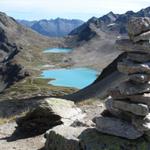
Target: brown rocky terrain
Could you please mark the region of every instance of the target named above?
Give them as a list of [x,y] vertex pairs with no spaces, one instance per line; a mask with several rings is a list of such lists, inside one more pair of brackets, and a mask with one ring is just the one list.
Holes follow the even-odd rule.
[[47,47],[60,46],[60,45],[64,46],[63,44],[63,40],[53,39],[48,38],[41,35],[19,24],[12,18],[3,13],[0,13],[0,71],[0,78],[1,82],[0,91],[3,91],[6,87],[30,74],[35,66],[44,62],[44,58],[41,50]]

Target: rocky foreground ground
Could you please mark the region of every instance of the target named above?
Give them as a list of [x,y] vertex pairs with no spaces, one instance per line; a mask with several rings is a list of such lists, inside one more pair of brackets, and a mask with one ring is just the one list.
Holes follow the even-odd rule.
[[[20,132],[17,134],[13,134],[15,131],[17,126],[16,122],[10,122],[3,125],[0,125],[0,150],[42,150],[45,144],[46,140],[44,137],[44,134],[39,135],[35,136],[27,137],[21,137],[23,136],[22,132]],[[86,114],[87,120],[90,120],[95,116],[99,115],[104,108],[103,103],[100,101],[95,101],[94,99],[94,102],[89,101],[89,103],[85,103],[80,104],[80,107],[85,114]],[[61,108],[60,109],[61,111]]]
[[[80,105],[74,105],[74,103],[70,101],[61,99],[47,98],[49,99],[43,99],[43,102],[37,107],[28,112],[24,117],[17,119],[17,124],[14,122],[10,122],[6,124],[0,126],[0,140],[1,150],[45,150],[88,150],[103,150],[101,149],[110,150],[141,150],[149,150],[149,143],[144,137],[134,140],[129,140],[122,138],[101,133],[97,131],[94,121],[95,116],[99,116],[104,109],[103,102],[99,101],[100,100],[87,103],[80,103]],[[57,123],[59,124],[53,127],[45,133],[45,129],[44,131],[36,130],[32,129],[44,129],[44,127],[47,127],[47,122],[52,123]],[[42,121],[48,117],[48,116],[56,119],[52,120],[47,120],[46,124]],[[39,111],[41,115],[39,118]],[[37,132],[40,131],[40,134]],[[53,116],[57,116],[56,118]]]

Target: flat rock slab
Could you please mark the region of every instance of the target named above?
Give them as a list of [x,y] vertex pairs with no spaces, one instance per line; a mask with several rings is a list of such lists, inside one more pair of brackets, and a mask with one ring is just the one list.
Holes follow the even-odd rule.
[[71,127],[65,126],[59,126],[57,127],[52,129],[47,132],[46,137],[46,142],[45,149],[48,150],[131,150],[132,147],[132,150],[148,150],[150,143],[146,142],[147,141],[143,138],[141,138],[134,140],[130,140],[123,138],[106,134],[99,132],[94,128],[89,128],[83,129],[85,128],[79,128],[79,129]]
[[150,93],[143,93],[145,94],[137,95],[132,95],[128,97],[130,100],[130,101],[139,103],[143,103],[149,106],[150,106]]
[[147,105],[143,104],[136,104],[129,101],[129,102],[114,100],[113,99],[112,105],[114,108],[124,111],[130,112],[136,115],[140,116],[144,116],[148,115],[149,111],[149,109]]
[[133,61],[127,61],[123,60],[122,62],[119,62],[117,67],[120,72],[127,74],[141,73],[145,73],[150,74],[150,62],[148,63],[142,63],[142,64],[131,62]]
[[146,32],[134,37],[132,37],[132,39],[134,42],[145,41],[149,41],[150,39],[150,31]]
[[147,42],[134,43],[128,39],[120,39],[122,40],[117,40],[116,43],[116,48],[121,51],[130,52],[143,52],[150,53],[150,44],[147,40]]
[[134,103],[138,103],[145,104],[150,108],[150,93],[147,93],[135,95],[121,95],[120,92],[116,91],[118,90],[113,90],[112,92],[111,90],[111,95],[113,100],[119,100],[124,101],[128,100]]
[[148,83],[141,84],[137,84],[130,82],[125,82],[119,85],[119,86],[115,88],[113,93],[115,96],[115,91],[117,91],[116,94],[119,95],[119,94],[122,95],[126,96],[131,95],[133,95],[142,94],[146,92],[150,92],[150,84]]
[[129,79],[137,83],[146,83],[150,81],[150,75],[148,74],[140,73],[136,73],[138,74],[133,74],[129,75]]
[[108,117],[112,116],[110,117],[116,117],[126,121],[131,122],[132,116],[134,114],[129,113],[131,112],[124,111],[114,108],[113,103],[114,100],[112,98],[108,99],[105,103],[106,107],[106,110],[102,111],[104,112],[100,114],[105,117],[105,116],[107,117],[110,116]]
[[139,62],[146,62],[150,61],[150,54],[148,53],[141,53],[137,52],[135,53],[128,53],[127,55],[127,59],[128,59]]
[[104,133],[117,136],[129,139],[136,139],[142,136],[143,134],[143,132],[140,132],[133,127],[135,126],[133,126],[129,123],[125,121],[121,120],[117,118],[107,117],[101,117],[103,116],[96,118],[96,129],[101,132]]
[[146,31],[150,30],[150,18],[148,17],[133,17],[133,18],[129,20],[128,25],[128,32],[129,36],[133,37],[145,32],[148,32]]

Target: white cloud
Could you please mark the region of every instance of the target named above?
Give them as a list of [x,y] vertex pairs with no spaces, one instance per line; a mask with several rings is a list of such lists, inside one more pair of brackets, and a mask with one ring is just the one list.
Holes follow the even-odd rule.
[[[123,13],[126,11],[130,10],[137,11],[143,8],[150,6],[150,1],[148,0],[0,0],[0,10],[9,13],[9,15],[14,14],[20,13],[20,17],[22,13],[26,14],[24,13],[30,14],[32,11],[33,15],[37,14],[40,15],[40,13],[42,18],[44,14],[46,17],[51,14],[57,14],[61,16],[59,17],[63,17],[61,15],[66,14],[69,18],[69,15],[76,14],[80,15],[79,14],[83,16],[85,14],[97,15],[101,15],[106,13],[110,11],[112,11],[116,13]],[[39,16],[34,16],[36,17],[41,17]]]

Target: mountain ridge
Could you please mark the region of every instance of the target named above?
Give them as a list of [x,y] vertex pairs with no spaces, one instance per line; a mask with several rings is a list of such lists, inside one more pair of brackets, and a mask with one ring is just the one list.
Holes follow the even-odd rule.
[[[68,34],[71,36],[76,36],[77,41],[87,41],[94,37],[95,36],[99,36],[99,34],[93,30],[93,26],[100,30],[104,32],[107,32],[116,35],[125,34],[126,36],[127,32],[126,26],[128,21],[131,17],[150,17],[150,7],[149,7],[140,10],[136,12],[130,11],[125,12],[127,13],[121,14],[116,14],[112,12],[110,12],[105,15],[98,18],[97,17],[93,17],[91,18],[86,22],[77,28],[73,30]],[[80,38],[87,32],[89,32],[88,35],[88,37]],[[97,25],[98,23],[98,27]]]
[[51,20],[44,19],[37,21],[18,20],[17,21],[21,24],[32,29],[41,34],[49,37],[61,37],[65,36],[74,29],[84,23],[82,20],[76,19],[67,19],[61,18],[57,18],[55,19],[49,19]]

